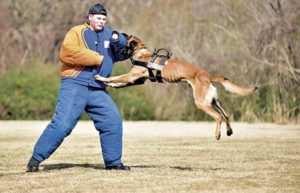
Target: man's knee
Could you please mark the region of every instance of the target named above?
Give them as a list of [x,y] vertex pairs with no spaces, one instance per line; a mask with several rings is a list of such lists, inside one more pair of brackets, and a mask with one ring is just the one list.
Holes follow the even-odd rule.
[[111,134],[122,134],[123,125],[123,121],[121,117],[121,116],[117,117],[112,118],[114,119],[107,120],[104,122],[99,122],[95,123],[95,126],[97,130],[101,133],[109,132]]
[[102,125],[97,125],[96,128],[100,133],[100,134],[107,133],[105,134],[116,135],[122,135],[122,129],[123,131],[122,125],[116,125],[118,124],[110,125],[104,125],[100,124]]
[[69,135],[72,131],[76,124],[76,121],[69,121],[57,119],[54,118],[49,125],[52,130],[56,133],[57,137],[63,138]]

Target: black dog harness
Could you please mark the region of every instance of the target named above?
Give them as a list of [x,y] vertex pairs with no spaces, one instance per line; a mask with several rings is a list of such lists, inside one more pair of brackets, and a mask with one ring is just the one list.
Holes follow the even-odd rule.
[[[156,52],[156,49],[153,53],[151,60],[147,62],[136,61],[132,59],[131,60],[134,65],[142,66],[148,69],[149,74],[149,78],[151,82],[157,82],[161,83],[163,82],[162,79],[161,72],[163,68],[167,61],[171,56],[172,54],[166,49],[162,48],[158,50]],[[161,59],[159,64],[153,62],[158,58],[156,57],[160,57]],[[156,70],[156,74],[154,74],[153,70]]]

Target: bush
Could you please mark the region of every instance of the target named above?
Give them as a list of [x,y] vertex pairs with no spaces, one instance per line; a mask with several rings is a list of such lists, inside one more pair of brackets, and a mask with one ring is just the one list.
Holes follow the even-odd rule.
[[0,117],[5,120],[12,119],[49,119],[54,112],[56,101],[56,96],[58,91],[59,85],[59,67],[46,65],[45,64],[41,65],[39,61],[35,61],[25,65],[21,67],[9,69],[5,74],[0,77],[0,92],[2,93],[0,96]]
[[[4,94],[0,94],[0,118],[3,120],[22,119],[26,120],[37,119],[50,119],[55,110],[58,91],[60,84],[59,65],[46,65],[37,60],[18,67],[9,69],[5,74],[0,77],[0,92]],[[140,87],[130,87],[132,88],[116,89],[109,89],[113,99],[115,100],[124,118],[124,119],[135,120],[150,120],[154,119],[154,106]],[[122,73],[129,70],[129,66],[121,65],[116,69],[115,73]],[[84,113],[81,119],[89,119],[86,113]]]
[[[26,119],[42,120],[45,119],[49,120],[54,113],[60,81],[59,65],[55,64],[49,65],[44,64],[37,60],[18,67],[9,69],[4,75],[0,76],[0,115],[1,120]],[[148,80],[145,85],[136,86],[118,89],[108,88],[109,92],[119,108],[122,115],[125,120],[184,120],[189,121],[214,120],[195,107],[191,88],[185,84],[168,84],[150,83]],[[279,87],[275,84],[265,84],[260,87],[254,95],[243,97],[239,97],[227,92],[222,88],[218,89],[219,97],[225,108],[230,115],[232,120],[251,121],[264,121],[284,123],[292,121],[297,123],[300,115],[299,110],[299,87]],[[131,64],[117,64],[112,75],[117,75],[129,71]],[[85,112],[81,119],[89,119]],[[262,79],[268,82],[267,74]]]

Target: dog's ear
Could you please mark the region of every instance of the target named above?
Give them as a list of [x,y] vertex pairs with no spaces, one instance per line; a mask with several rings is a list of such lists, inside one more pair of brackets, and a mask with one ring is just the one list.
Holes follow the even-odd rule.
[[125,33],[121,33],[126,39],[127,40],[128,40],[130,36],[129,35]]

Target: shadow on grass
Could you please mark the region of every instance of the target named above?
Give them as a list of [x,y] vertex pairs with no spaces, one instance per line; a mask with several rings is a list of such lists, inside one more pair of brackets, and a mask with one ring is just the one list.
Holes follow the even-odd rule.
[[[64,163],[59,163],[61,164],[49,164],[41,165],[44,167],[43,170],[44,171],[56,170],[67,169],[76,167],[87,168],[103,170],[105,170],[105,166],[102,164],[90,164],[86,163],[82,164]],[[169,168],[177,170],[188,171],[200,170],[205,171],[213,171],[222,170],[225,168],[195,168],[189,167],[176,166],[172,167],[169,167]],[[134,168],[146,169],[151,168],[160,168],[164,166],[150,165],[132,165],[129,167]]]
[[141,169],[146,168],[146,169],[149,168],[159,168],[159,166],[153,165],[132,165],[131,168],[143,168]]
[[[66,169],[71,168],[77,167],[86,168],[96,169],[105,170],[105,168],[104,164],[90,164],[86,163],[82,164],[64,163],[61,163],[57,164],[44,164],[40,166],[43,166],[43,171],[56,170]],[[151,165],[130,165],[131,168],[159,168],[159,166]]]
[[178,170],[186,171],[190,171],[199,170],[206,172],[209,171],[213,171],[222,170],[225,168],[199,168],[185,167],[178,166],[174,167],[170,167],[170,168]]
[[72,168],[76,167],[87,168],[96,169],[100,169],[104,170],[105,168],[106,167],[102,164],[90,164],[86,163],[82,164],[64,163],[59,163],[61,164],[46,164],[41,166],[45,167],[42,169],[45,171],[54,170],[58,170]]
[[172,166],[174,167],[169,166],[149,165],[134,165],[130,167],[135,168],[146,168],[144,169],[151,168],[169,168],[177,170],[188,171],[202,170],[203,171],[214,171],[223,170],[226,168],[196,168],[180,166]]
[[174,167],[170,167],[170,168],[178,170],[186,171],[190,171],[195,170],[193,168],[189,167],[183,167],[178,166]]

